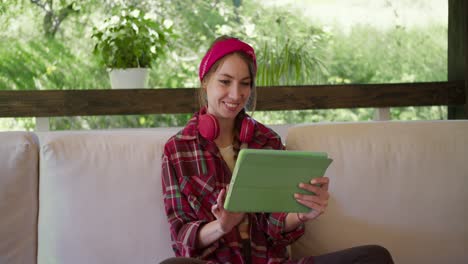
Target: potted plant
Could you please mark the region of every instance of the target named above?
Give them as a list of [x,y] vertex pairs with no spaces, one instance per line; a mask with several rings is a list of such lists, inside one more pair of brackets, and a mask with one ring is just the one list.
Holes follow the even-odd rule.
[[103,63],[108,69],[112,88],[146,88],[149,74],[149,69],[154,61],[163,54],[167,44],[167,38],[172,32],[170,25],[165,25],[164,21],[157,22],[155,19],[151,19],[138,9],[132,8],[125,8],[115,15],[104,20],[104,23],[99,27],[94,27],[92,36],[96,41],[93,53],[100,56]]

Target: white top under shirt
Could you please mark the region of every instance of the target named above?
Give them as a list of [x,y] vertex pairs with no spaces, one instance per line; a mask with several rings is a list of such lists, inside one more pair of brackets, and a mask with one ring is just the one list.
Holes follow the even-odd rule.
[[230,145],[228,146],[223,148],[219,148],[220,152],[221,155],[231,171],[232,173],[235,165],[235,161],[234,158],[235,153],[232,145]]
[[[232,173],[235,165],[235,162],[234,157],[235,153],[232,145],[223,148],[219,148],[220,152],[221,155],[231,171]],[[248,239],[249,237],[249,233],[248,231],[249,227],[249,223],[247,215],[239,225],[238,228],[242,239]]]

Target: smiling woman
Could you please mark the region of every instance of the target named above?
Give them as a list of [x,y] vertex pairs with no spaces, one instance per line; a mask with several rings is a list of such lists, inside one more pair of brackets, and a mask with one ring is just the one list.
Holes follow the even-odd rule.
[[[216,123],[219,127],[218,130],[229,132],[230,133],[220,133],[216,130],[216,135],[221,134],[216,140],[221,147],[230,146],[238,131],[233,122],[239,113],[248,107],[252,111],[256,105],[251,103],[255,101],[255,85],[256,61],[252,47],[235,39],[222,36],[217,39],[210,48],[207,54],[203,59],[200,65],[199,76],[201,87],[199,91],[200,106],[206,109],[207,113],[216,118]],[[236,139],[234,145],[237,154],[239,146]]]
[[304,234],[305,228],[304,223],[319,217],[327,208],[329,196],[328,192],[329,178],[319,177],[310,182],[301,183],[299,187],[314,194],[295,194],[297,201],[310,209],[304,213],[257,213],[229,212],[223,205],[240,148],[285,150],[278,134],[268,127],[256,121],[245,112],[250,99],[255,97],[255,80],[257,68],[255,50],[248,44],[236,38],[222,37],[216,40],[202,59],[199,69],[201,108],[182,130],[168,140],[165,145],[162,161],[162,190],[165,209],[170,227],[173,249],[177,257],[192,257],[192,259],[169,259],[163,263],[204,263],[199,260],[211,263],[300,263],[348,263],[352,260],[363,260],[359,263],[393,263],[389,252],[384,248],[377,246],[369,246],[354,248],[317,257],[307,257],[294,261],[290,259],[286,248]]

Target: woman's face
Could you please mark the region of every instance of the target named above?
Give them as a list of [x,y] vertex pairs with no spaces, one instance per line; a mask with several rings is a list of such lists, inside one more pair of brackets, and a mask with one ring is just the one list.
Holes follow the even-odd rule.
[[225,119],[234,120],[237,115],[245,106],[250,96],[252,80],[249,73],[249,69],[247,64],[238,54],[232,54],[225,57],[224,60],[216,70],[210,77],[205,87],[207,96],[208,106],[208,112],[221,120]]

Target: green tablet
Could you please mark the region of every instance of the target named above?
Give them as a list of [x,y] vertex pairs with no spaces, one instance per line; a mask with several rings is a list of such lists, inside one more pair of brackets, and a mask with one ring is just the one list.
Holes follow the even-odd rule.
[[224,204],[225,209],[235,212],[308,212],[310,209],[296,201],[294,197],[294,193],[309,193],[298,187],[299,183],[304,182],[310,182],[313,178],[322,177],[332,161],[326,153],[320,152],[295,151],[254,149],[242,149],[239,153]]

